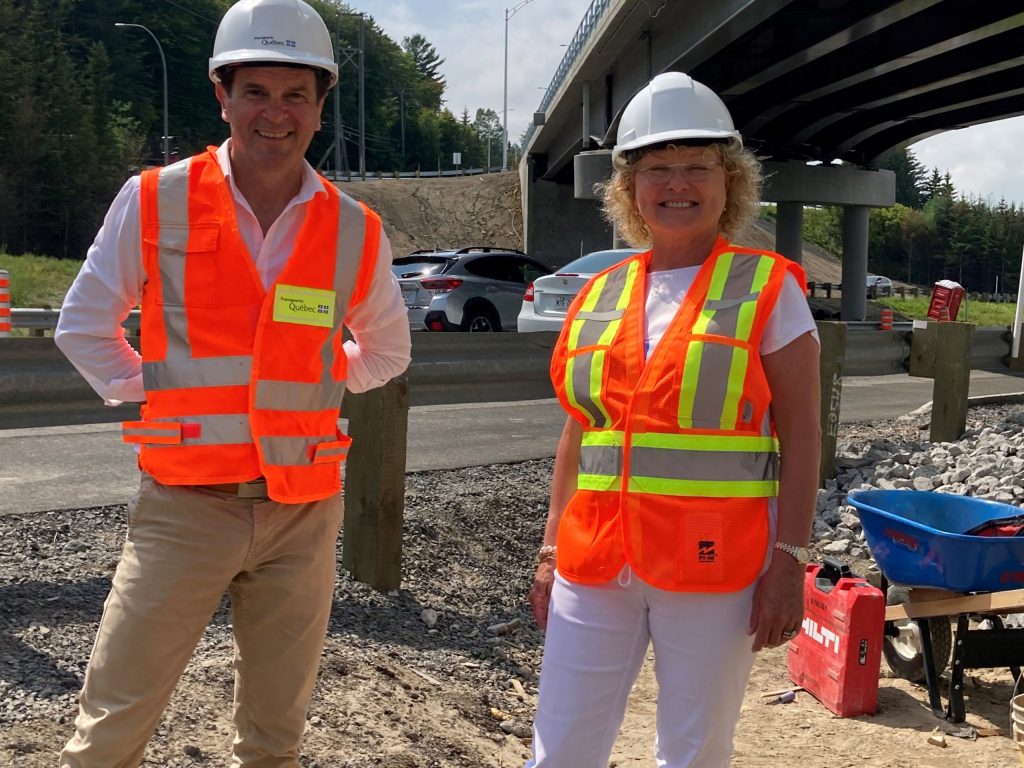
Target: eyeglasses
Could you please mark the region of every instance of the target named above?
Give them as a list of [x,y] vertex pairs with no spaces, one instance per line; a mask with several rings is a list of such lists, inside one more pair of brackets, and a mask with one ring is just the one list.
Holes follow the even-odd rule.
[[659,183],[666,183],[671,179],[674,172],[678,171],[684,180],[699,182],[707,179],[711,173],[714,167],[721,165],[719,161],[718,162],[658,164],[645,168],[638,168],[636,172],[643,175],[652,182]]

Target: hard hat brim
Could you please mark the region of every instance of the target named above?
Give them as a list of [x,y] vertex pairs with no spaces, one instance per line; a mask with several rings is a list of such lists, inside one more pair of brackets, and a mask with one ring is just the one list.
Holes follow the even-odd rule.
[[212,81],[217,82],[216,70],[225,66],[241,64],[257,64],[262,62],[278,64],[301,65],[305,64],[311,68],[322,69],[328,72],[331,76],[330,86],[334,87],[338,80],[338,68],[336,63],[318,56],[300,53],[292,50],[288,53],[262,49],[258,50],[243,50],[229,51],[209,59],[209,76]]
[[612,157],[613,163],[618,167],[626,167],[625,153],[634,150],[654,145],[677,141],[684,142],[701,141],[705,140],[709,143],[724,141],[735,143],[740,147],[744,146],[739,131],[717,131],[687,129],[683,130],[671,130],[642,136],[620,145],[616,145],[613,149]]

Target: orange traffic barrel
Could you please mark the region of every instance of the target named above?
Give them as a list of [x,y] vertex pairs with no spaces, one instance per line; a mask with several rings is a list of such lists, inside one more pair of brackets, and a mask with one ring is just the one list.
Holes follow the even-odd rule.
[[10,282],[9,273],[5,270],[0,270],[0,337],[9,337],[11,334],[12,326],[10,293]]
[[893,330],[893,310],[890,308],[883,308],[881,311],[881,316],[879,326],[879,330],[885,331],[889,331]]

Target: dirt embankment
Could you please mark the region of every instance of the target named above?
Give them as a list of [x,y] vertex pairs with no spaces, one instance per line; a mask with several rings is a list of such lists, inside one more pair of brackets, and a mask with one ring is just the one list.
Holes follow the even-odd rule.
[[[351,196],[366,203],[380,214],[395,255],[402,255],[421,248],[456,247],[472,245],[490,245],[523,248],[523,233],[519,179],[517,173],[497,173],[453,178],[385,179],[343,183],[340,188]],[[803,254],[803,262],[809,281],[839,283],[841,279],[840,260],[808,245]],[[769,249],[775,248],[774,231],[770,224],[758,221],[737,239],[741,245]]]
[[518,176],[513,172],[451,178],[391,179],[372,180],[340,184],[342,191],[367,204],[381,215],[384,227],[396,255],[403,255],[418,249],[487,245],[522,248],[522,220]]

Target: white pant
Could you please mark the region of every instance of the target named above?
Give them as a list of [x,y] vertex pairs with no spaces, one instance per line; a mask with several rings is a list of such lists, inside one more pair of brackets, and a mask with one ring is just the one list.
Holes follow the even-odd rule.
[[627,566],[614,581],[599,586],[574,585],[557,574],[551,597],[534,734],[533,753],[525,768],[606,768],[626,708],[628,695],[644,660],[648,643],[653,642],[658,693],[655,753],[658,768],[726,768],[731,755],[733,734],[755,655],[751,650],[753,639],[747,632],[755,585],[739,592],[717,594],[662,591],[639,580]]

